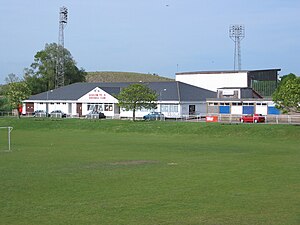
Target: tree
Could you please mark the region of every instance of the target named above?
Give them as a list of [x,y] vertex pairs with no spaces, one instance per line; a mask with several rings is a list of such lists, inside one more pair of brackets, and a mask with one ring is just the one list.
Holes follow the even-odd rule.
[[3,111],[11,111],[12,109],[12,107],[6,95],[8,89],[8,85],[9,83],[18,82],[20,81],[20,78],[14,74],[12,72],[10,75],[9,73],[5,79],[6,85],[1,85],[0,90],[0,110]]
[[19,82],[20,80],[20,78],[16,75],[14,73],[10,73],[10,75],[9,73],[5,79],[5,81],[7,84],[15,82]]
[[117,97],[119,102],[119,106],[124,109],[128,111],[131,110],[133,111],[133,119],[135,122],[135,114],[136,110],[139,110],[143,108],[147,109],[151,109],[156,108],[157,95],[155,91],[154,91],[148,87],[142,84],[132,84],[127,87],[121,90],[120,94]]
[[283,80],[282,78],[280,84],[273,95],[273,100],[276,104],[276,107],[281,110],[285,113],[296,112],[300,112],[300,77],[298,77],[293,74],[289,74],[289,75],[284,76]]
[[65,72],[64,76],[64,84],[66,85],[77,82],[84,82],[85,80],[86,73],[83,68],[78,69],[74,60],[70,52],[66,49],[59,45],[55,43],[45,44],[45,49],[40,51],[35,54],[34,58],[34,62],[31,64],[30,68],[26,68],[25,71],[24,79],[32,91],[32,94],[35,94],[55,88],[55,82],[57,67],[57,59],[59,51],[63,51],[64,59]]
[[297,78],[297,76],[295,74],[291,73],[286,75],[281,76],[279,82],[278,81],[278,86],[279,86],[283,84],[288,80],[293,78]]
[[[26,99],[30,96],[31,91],[28,86],[24,81],[20,81],[18,82],[12,82],[8,84],[6,88],[5,93],[10,104],[13,109],[18,109],[19,109],[20,105],[22,105],[22,101]],[[18,112],[18,117],[20,117],[20,113],[19,110],[17,110]]]

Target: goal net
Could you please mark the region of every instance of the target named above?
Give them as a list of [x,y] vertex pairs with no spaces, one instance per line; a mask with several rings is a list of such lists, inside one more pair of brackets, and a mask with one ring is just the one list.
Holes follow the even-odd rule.
[[13,129],[13,127],[0,127],[0,151],[11,151],[11,132]]

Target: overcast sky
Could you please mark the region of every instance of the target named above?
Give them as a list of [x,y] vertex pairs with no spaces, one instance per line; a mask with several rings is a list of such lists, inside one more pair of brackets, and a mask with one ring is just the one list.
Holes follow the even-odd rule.
[[300,0],[165,0],[20,0],[12,0],[8,1],[0,0],[0,24],[1,28],[0,43],[1,47],[0,62],[0,83],[4,83],[4,79],[8,74],[13,73],[22,77],[24,68],[29,67],[33,60],[36,52],[44,49],[46,43],[58,42],[59,25],[58,27],[59,9],[62,5],[69,9],[68,23],[64,31],[65,37],[65,47],[69,50],[79,66],[88,71],[125,71],[149,73],[154,73],[167,77],[175,78],[175,72],[185,72],[215,70],[233,70],[234,43],[229,37],[229,26],[233,24],[244,24],[246,37],[241,41],[242,69],[250,70],[276,68],[282,69],[280,76],[291,72],[300,75]]

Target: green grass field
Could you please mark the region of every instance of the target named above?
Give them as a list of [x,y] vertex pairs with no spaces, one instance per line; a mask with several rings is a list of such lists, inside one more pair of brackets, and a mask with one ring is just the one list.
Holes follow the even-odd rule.
[[12,152],[0,151],[0,224],[7,225],[15,224],[20,225],[95,225],[101,224],[114,225],[154,225],[158,224],[193,225],[199,224],[210,225],[248,225],[261,224],[300,225],[300,126],[284,125],[246,124],[231,125],[181,122],[137,122],[113,120],[96,121],[73,119],[58,120],[26,118],[12,119],[0,119],[0,126],[12,126]]

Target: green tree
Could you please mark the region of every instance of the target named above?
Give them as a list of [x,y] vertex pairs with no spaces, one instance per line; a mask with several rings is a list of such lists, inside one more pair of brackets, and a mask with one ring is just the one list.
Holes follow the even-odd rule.
[[143,108],[147,109],[151,109],[156,108],[157,95],[155,91],[154,91],[148,87],[142,84],[132,84],[127,87],[121,90],[120,94],[117,97],[119,104],[120,107],[123,108],[128,111],[131,110],[133,111],[133,119],[135,122],[135,114],[136,110],[139,110]]
[[296,112],[300,112],[300,77],[298,77],[293,74],[289,74],[289,75],[284,76],[283,80],[282,78],[280,84],[273,95],[273,100],[276,104],[276,107],[281,110],[284,113]]
[[10,105],[6,96],[0,96],[0,111],[11,111],[12,109]]
[[286,75],[281,76],[279,82],[278,81],[278,86],[279,86],[283,84],[288,80],[293,78],[297,78],[297,76],[295,74],[291,73]]
[[64,59],[65,72],[64,76],[64,84],[66,85],[77,82],[85,82],[86,73],[83,68],[79,69],[77,68],[76,63],[71,54],[68,50],[59,45],[55,43],[45,44],[45,49],[40,51],[36,53],[34,57],[34,61],[29,68],[25,69],[24,79],[28,85],[32,92],[32,94],[35,94],[52,89],[54,89],[55,85],[56,72],[57,66],[57,59],[59,51],[63,51]]
[[20,78],[16,75],[12,73],[10,75],[9,73],[5,79],[6,84],[5,85],[1,85],[0,90],[0,110],[3,111],[11,111],[12,109],[12,107],[6,95],[8,89],[8,85],[9,83],[18,82],[20,81]]
[[21,105],[23,100],[27,99],[30,95],[31,91],[28,86],[24,81],[19,81],[17,82],[12,82],[8,84],[7,85],[5,89],[5,93],[9,103],[11,105],[12,109],[17,109],[18,113],[19,118],[20,116],[20,114],[18,109],[20,105]]

